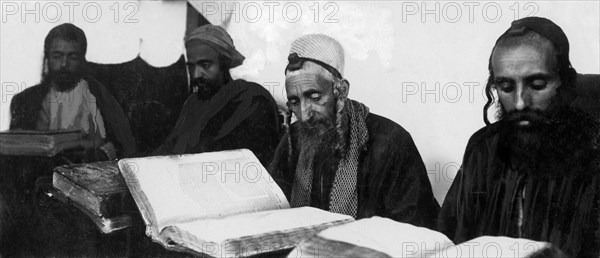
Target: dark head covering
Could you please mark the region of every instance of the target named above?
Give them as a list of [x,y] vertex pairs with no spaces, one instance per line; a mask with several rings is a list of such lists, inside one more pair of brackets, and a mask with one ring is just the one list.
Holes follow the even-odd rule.
[[81,29],[74,25],[69,23],[65,23],[55,27],[51,30],[46,37],[44,43],[44,53],[47,54],[54,39],[59,38],[69,41],[77,42],[79,45],[84,57],[87,50],[87,40],[85,34]]
[[488,68],[490,75],[486,87],[486,96],[488,100],[483,109],[484,122],[488,125],[491,123],[487,117],[487,111],[494,101],[491,87],[493,82],[492,56],[495,49],[501,41],[506,38],[522,36],[532,31],[551,42],[556,51],[556,55],[561,82],[564,87],[559,88],[564,97],[564,101],[570,102],[575,96],[574,90],[574,86],[577,73],[570,63],[569,54],[570,47],[567,36],[561,28],[549,19],[538,17],[526,17],[512,22],[510,28],[506,31],[497,39],[489,59]]
[[532,31],[549,40],[554,46],[558,54],[557,58],[561,68],[566,67],[571,67],[569,56],[569,48],[570,48],[567,36],[561,28],[549,19],[538,17],[526,17],[512,22],[510,28],[502,35],[499,38],[496,42],[496,46],[500,40],[508,36],[518,36],[526,34],[528,31]]
[[218,26],[208,24],[199,27],[195,29],[185,36],[184,40],[186,45],[193,40],[198,40],[207,45],[211,47],[221,55],[227,57],[231,62],[229,68],[233,68],[238,66],[242,64],[245,58],[243,55],[236,50],[232,39],[228,33],[222,28]]

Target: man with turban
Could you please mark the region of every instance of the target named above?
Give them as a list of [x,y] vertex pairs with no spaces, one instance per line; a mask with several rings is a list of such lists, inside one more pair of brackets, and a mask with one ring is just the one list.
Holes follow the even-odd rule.
[[439,206],[434,197],[423,161],[409,133],[393,121],[369,112],[368,106],[348,98],[349,84],[343,77],[344,51],[340,43],[331,37],[320,34],[311,34],[300,37],[292,43],[285,72],[288,107],[298,120],[290,126],[291,118],[286,119],[287,132],[280,142],[269,171],[289,199],[292,207],[311,206],[360,218],[379,216],[434,229]]
[[[513,22],[511,26],[496,42],[489,60],[489,77],[486,89],[488,101],[484,108],[484,119],[487,125],[472,136],[467,145],[461,169],[457,175],[444,201],[439,218],[439,230],[458,243],[485,235],[514,237],[550,242],[572,257],[597,257],[600,253],[600,125],[586,113],[569,105],[574,96],[574,85],[576,73],[569,60],[569,42],[561,28],[548,19],[537,17],[527,17]],[[492,90],[496,91],[499,101],[498,121],[490,125],[487,117],[487,110],[494,100]]]
[[271,160],[279,138],[279,129],[277,107],[275,101],[268,91],[258,84],[239,79],[233,80],[228,70],[242,64],[244,57],[235,49],[233,41],[227,32],[220,27],[208,24],[197,28],[185,37],[190,84],[193,94],[187,99],[177,122],[172,132],[163,144],[155,153],[160,155],[173,154],[196,153],[245,148],[250,149],[258,158],[265,167]]

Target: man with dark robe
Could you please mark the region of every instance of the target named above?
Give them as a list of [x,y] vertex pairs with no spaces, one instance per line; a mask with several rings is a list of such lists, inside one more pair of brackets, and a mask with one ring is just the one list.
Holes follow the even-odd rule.
[[263,87],[257,84],[240,79],[233,80],[228,70],[242,64],[244,57],[235,49],[233,41],[227,32],[220,27],[208,24],[197,28],[187,35],[185,39],[187,54],[187,62],[190,78],[190,86],[193,93],[186,101],[175,127],[164,143],[154,154],[160,155],[207,152],[245,148],[251,150],[258,158],[265,167],[271,160],[280,135],[279,130],[277,106],[271,94]]
[[85,56],[87,48],[87,40],[84,32],[79,27],[66,23],[53,28],[45,38],[42,79],[41,83],[26,89],[12,98],[10,109],[11,118],[10,130],[32,130],[36,131],[59,130],[80,130],[85,141],[92,144],[82,144],[83,148],[65,151],[52,158],[18,157],[3,157],[2,171],[0,181],[0,191],[7,209],[8,219],[2,231],[6,233],[0,252],[8,256],[95,256],[99,243],[99,233],[93,222],[77,209],[51,198],[49,193],[52,189],[52,169],[56,166],[68,163],[91,162],[115,159],[135,154],[135,146],[128,120],[122,109],[104,86],[86,73],[87,62]]
[[[472,136],[467,145],[461,169],[451,187],[441,209],[439,219],[439,230],[458,243],[485,235],[514,237],[550,242],[565,253],[574,257],[597,257],[600,253],[600,125],[587,114],[569,105],[574,96],[575,71],[570,64],[568,39],[561,28],[548,19],[537,17],[527,17],[513,22],[511,26],[497,41],[492,51],[489,66],[490,74],[486,90],[488,101],[484,109],[484,119],[487,125]],[[493,101],[492,89],[496,91],[499,101],[498,121],[490,125],[486,116],[487,110]]]
[[280,142],[269,171],[288,198],[292,207],[311,206],[338,213],[346,214],[358,219],[374,216],[380,216],[420,226],[434,228],[439,206],[434,197],[423,161],[409,133],[393,121],[369,112],[368,106],[348,98],[349,82],[343,78],[344,52],[340,43],[331,37],[320,34],[310,34],[293,41],[288,59],[289,63],[285,70],[288,107],[298,120],[290,125],[291,117],[286,118],[287,132]]
[[87,42],[84,32],[79,28],[69,23],[65,23],[52,29],[44,40],[44,60],[41,84],[28,88],[15,96],[12,100],[10,108],[11,117],[10,130],[68,130],[73,129],[82,131],[86,140],[92,141],[94,147],[87,152],[84,161],[89,162],[116,158],[130,155],[135,152],[135,146],[128,120],[122,109],[101,83],[86,74],[86,58]]

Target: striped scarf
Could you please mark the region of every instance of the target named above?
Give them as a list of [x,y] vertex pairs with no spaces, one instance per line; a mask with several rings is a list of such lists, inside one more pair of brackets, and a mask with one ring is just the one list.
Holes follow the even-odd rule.
[[[364,148],[368,140],[368,130],[366,124],[366,119],[369,113],[369,109],[363,103],[348,99],[345,106],[346,112],[349,115],[350,139],[349,149],[341,160],[337,168],[332,189],[330,193],[329,211],[344,214],[356,217],[357,213],[358,200],[357,185],[357,175],[359,155]],[[297,207],[310,205],[313,175],[312,164],[308,167],[298,164],[295,175],[291,198],[291,203],[292,207]]]

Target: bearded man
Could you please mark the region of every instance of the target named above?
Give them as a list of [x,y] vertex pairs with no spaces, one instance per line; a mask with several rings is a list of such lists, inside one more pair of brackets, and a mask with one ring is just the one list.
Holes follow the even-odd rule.
[[291,118],[287,118],[288,131],[279,144],[269,171],[290,201],[292,207],[311,206],[360,218],[380,216],[420,226],[434,227],[439,206],[433,195],[422,159],[409,133],[393,121],[369,112],[368,106],[348,98],[349,82],[343,78],[344,52],[340,43],[331,37],[319,33],[300,37],[292,43],[287,67],[285,71],[288,107],[298,120],[290,126]]
[[41,84],[31,87],[16,95],[12,100],[10,108],[11,116],[10,129],[35,130],[82,130],[85,139],[93,143],[94,148],[89,149],[81,160],[75,161],[91,162],[127,156],[135,153],[135,145],[128,120],[122,109],[102,84],[86,74],[87,61],[85,57],[87,46],[86,36],[81,29],[68,23],[54,27],[47,35],[44,42],[44,58]]
[[153,154],[160,155],[208,152],[244,148],[250,149],[265,167],[269,164],[280,136],[278,119],[277,106],[271,94],[260,85],[240,79],[232,80],[229,70],[243,64],[244,56],[235,49],[233,41],[228,33],[220,27],[208,24],[197,28],[188,34],[185,39],[187,55],[187,62],[190,78],[190,84],[193,94],[187,99],[177,122],[172,132],[161,147]]
[[[600,125],[586,113],[569,106],[574,96],[574,81],[577,74],[570,64],[568,39],[561,28],[548,19],[537,17],[527,17],[513,22],[511,26],[496,42],[489,61],[489,77],[487,87],[488,102],[484,109],[484,118],[487,125],[472,136],[467,146],[462,166],[443,204],[439,219],[439,230],[458,243],[483,235],[516,237],[550,242],[567,254],[576,257],[598,257],[600,249],[600,227],[599,222],[600,194]],[[492,90],[497,92],[499,100],[498,122],[490,124],[485,116],[493,100]]]
[[87,40],[84,32],[79,27],[66,23],[53,28],[45,38],[42,80],[40,84],[26,89],[13,97],[10,108],[11,116],[10,129],[43,131],[52,130],[81,130],[85,141],[93,143],[91,148],[87,148],[83,151],[66,151],[51,159],[28,157],[11,157],[3,166],[7,167],[0,176],[0,194],[4,199],[8,216],[7,227],[1,230],[7,234],[1,247],[0,252],[7,256],[95,256],[100,238],[98,231],[93,223],[82,213],[49,197],[48,191],[53,190],[51,174],[54,167],[65,163],[65,159],[71,162],[92,162],[129,156],[135,152],[135,145],[127,117],[117,102],[102,84],[93,78],[86,72],[87,62],[85,56],[87,48]]

